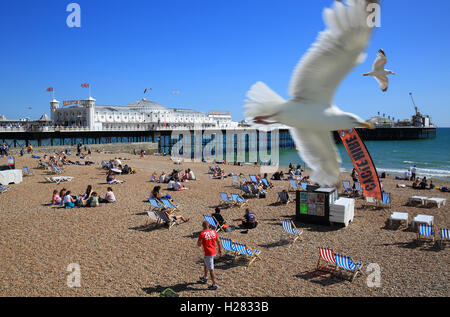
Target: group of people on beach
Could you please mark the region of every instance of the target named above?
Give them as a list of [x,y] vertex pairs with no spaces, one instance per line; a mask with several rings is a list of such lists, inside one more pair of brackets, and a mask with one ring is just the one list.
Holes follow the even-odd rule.
[[110,187],[107,188],[107,192],[104,199],[100,198],[98,194],[93,189],[91,185],[88,185],[84,194],[73,195],[71,191],[64,188],[59,191],[54,189],[52,197],[51,205],[62,206],[67,209],[78,207],[98,207],[102,203],[117,203],[116,198],[112,188]]
[[184,182],[193,181],[197,179],[193,171],[190,169],[185,170],[184,173],[180,170],[176,170],[174,169],[169,175],[164,172],[158,177],[156,171],[151,175],[150,182],[160,183],[164,183],[168,184],[166,189],[170,190],[179,191],[189,189],[182,184]]

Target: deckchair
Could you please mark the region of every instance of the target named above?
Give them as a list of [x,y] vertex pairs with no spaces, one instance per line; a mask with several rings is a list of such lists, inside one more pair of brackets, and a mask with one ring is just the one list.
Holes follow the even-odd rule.
[[362,183],[356,182],[355,184],[355,188],[354,192],[360,195],[363,195],[363,190],[361,184]]
[[360,273],[364,274],[362,270],[361,269],[363,265],[361,262],[357,262],[353,261],[350,257],[344,255],[338,254],[334,254],[335,259],[336,263],[336,269],[335,273],[337,273],[339,270],[351,272],[352,276],[350,280],[352,282],[358,273]]
[[1,184],[0,187],[0,193],[2,193],[7,191],[11,188],[10,187],[6,186],[4,188]]
[[173,204],[170,200],[166,199],[161,199],[161,203],[167,208],[170,210],[170,214],[171,213],[175,211],[179,210],[179,205],[175,204]]
[[450,239],[450,230],[448,229],[440,229],[440,233],[439,246],[441,248],[445,247],[445,243],[449,241]]
[[417,244],[421,243],[423,240],[423,242],[430,241],[434,242],[435,234],[433,230],[433,227],[425,224],[419,224],[418,226],[417,237],[417,241],[416,239]]
[[234,247],[238,253],[247,257],[250,257],[250,260],[246,269],[256,260],[258,259],[261,260],[260,256],[259,258],[260,251],[255,249],[251,249],[249,248],[244,244],[239,243],[235,243],[234,246]]
[[343,181],[344,193],[345,194],[349,196],[350,195],[354,195],[354,191],[352,187],[351,186],[349,181]]
[[333,250],[319,247],[318,249],[319,253],[319,259],[317,264],[316,271],[328,272],[329,273],[333,272],[336,268],[336,262]]
[[262,178],[264,179],[261,179],[262,183],[263,183],[264,187],[269,188],[271,187],[267,179],[266,178]]
[[298,183],[297,185],[297,181],[298,180],[293,179],[289,180],[289,190],[290,192],[292,188],[295,191],[299,190]]
[[236,250],[236,249],[232,240],[228,238],[220,238],[221,245],[225,251],[231,252],[231,253],[233,257],[233,261],[234,259],[238,253]]
[[155,210],[161,210],[165,207],[163,205],[159,203],[156,199],[150,199],[148,200],[151,205],[152,205],[154,211]]
[[245,184],[241,186],[241,190],[245,193],[243,194],[249,197],[256,197],[256,195],[252,192],[248,186],[248,185]]
[[258,185],[259,183],[255,175],[249,175],[250,179],[254,184]]
[[161,220],[163,222],[168,225],[169,231],[174,225],[178,225],[178,224],[176,220],[171,220],[164,211],[160,210],[155,210],[156,214]]
[[241,182],[237,175],[232,175],[233,182],[239,186],[241,185]]
[[292,221],[285,220],[282,222],[282,226],[285,232],[289,234],[289,236],[293,238],[293,241],[289,248],[298,240],[303,232],[303,230],[301,229],[297,229]]
[[378,207],[381,208],[391,208],[391,194],[389,193],[383,192],[382,195],[382,201],[379,201],[378,203]]
[[246,205],[248,205],[248,201],[244,199],[241,195],[233,193],[231,194],[232,198],[232,199],[237,206],[242,207]]
[[289,196],[287,192],[279,192],[278,195],[278,202],[279,200],[281,204],[289,204],[290,201]]
[[213,216],[207,215],[203,215],[204,218],[209,224],[212,229],[218,232],[219,231],[221,230],[224,231],[222,227],[219,223]]
[[23,166],[23,171],[24,169],[25,176],[34,176],[34,173],[31,171],[25,166]]
[[61,174],[63,170],[64,169],[59,169],[58,167],[53,164],[51,166],[53,167],[56,173]]
[[222,205],[226,207],[230,207],[234,206],[236,202],[229,197],[227,193],[225,193],[221,192],[220,194],[222,201],[223,199]]
[[308,182],[301,182],[300,185],[302,189],[306,191],[308,186]]
[[248,182],[248,180],[243,176],[241,176],[241,179],[244,184],[247,184]]
[[147,211],[148,217],[146,222],[145,227],[147,227],[149,226],[151,221],[153,221],[157,223],[155,224],[159,224],[163,221],[152,211]]

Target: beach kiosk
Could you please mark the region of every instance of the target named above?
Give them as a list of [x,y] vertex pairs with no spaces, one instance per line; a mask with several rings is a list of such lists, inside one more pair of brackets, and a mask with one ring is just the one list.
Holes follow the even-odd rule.
[[296,220],[304,223],[308,223],[326,225],[330,225],[330,208],[338,198],[338,192],[336,188],[317,188],[311,187],[304,191],[297,191],[296,196],[297,201],[296,208]]

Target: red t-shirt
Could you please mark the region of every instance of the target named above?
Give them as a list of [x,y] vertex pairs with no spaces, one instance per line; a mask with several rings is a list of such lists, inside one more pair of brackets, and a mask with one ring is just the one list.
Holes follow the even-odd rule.
[[205,256],[211,256],[216,255],[216,244],[218,236],[216,231],[215,231],[211,229],[207,229],[200,233],[200,235],[198,239],[199,242],[200,240],[203,246]]

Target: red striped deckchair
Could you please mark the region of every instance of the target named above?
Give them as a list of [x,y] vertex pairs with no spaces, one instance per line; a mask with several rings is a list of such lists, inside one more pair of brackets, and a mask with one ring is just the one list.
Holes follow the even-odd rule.
[[[319,247],[318,249],[319,251],[319,258],[317,266],[316,271],[319,271],[330,272],[330,270],[334,271],[336,268],[336,263],[334,254],[333,250]],[[327,265],[332,265],[332,268],[330,267],[327,268]]]

